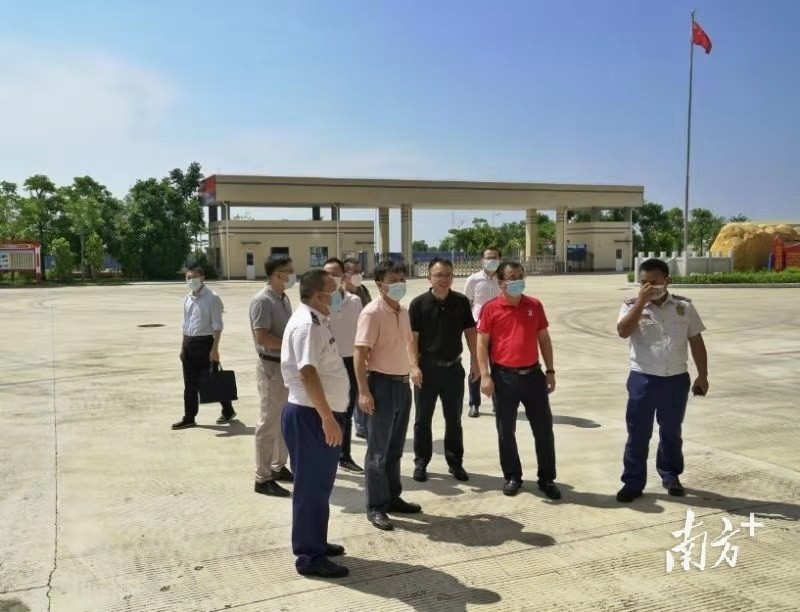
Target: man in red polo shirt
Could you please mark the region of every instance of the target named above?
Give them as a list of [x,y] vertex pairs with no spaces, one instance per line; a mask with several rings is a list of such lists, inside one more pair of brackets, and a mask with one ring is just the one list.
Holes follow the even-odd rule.
[[[521,264],[514,262],[503,262],[498,269],[497,276],[502,293],[484,305],[478,323],[478,339],[477,354],[481,375],[481,391],[487,396],[495,396],[500,461],[506,482],[502,490],[505,495],[516,495],[522,485],[522,469],[515,435],[518,407],[522,403],[534,436],[538,467],[538,486],[550,499],[559,499],[562,495],[554,482],[556,475],[553,423],[548,394],[555,390],[555,372],[553,368],[553,351],[544,308],[539,300],[523,295],[525,288],[525,273]],[[543,373],[539,358],[540,352],[546,368]]]

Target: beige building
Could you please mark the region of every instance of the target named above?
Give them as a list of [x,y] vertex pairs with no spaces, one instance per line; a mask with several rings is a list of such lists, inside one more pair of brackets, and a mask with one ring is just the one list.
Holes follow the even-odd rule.
[[233,220],[209,222],[209,244],[210,260],[224,277],[253,280],[266,278],[264,265],[270,254],[287,254],[292,258],[295,271],[298,275],[316,267],[321,267],[328,258],[334,256],[341,258],[357,257],[368,270],[374,266],[374,225],[372,221],[273,221]]
[[586,249],[592,256],[592,269],[597,271],[608,270],[622,271],[630,269],[630,263],[633,257],[631,237],[631,228],[629,222],[596,221],[598,222],[578,222],[568,223],[566,229],[567,246],[586,245]]

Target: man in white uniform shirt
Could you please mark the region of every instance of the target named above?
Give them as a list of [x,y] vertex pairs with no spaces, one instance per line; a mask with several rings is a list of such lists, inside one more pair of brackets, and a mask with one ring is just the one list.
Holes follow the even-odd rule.
[[[183,335],[180,357],[182,364],[184,383],[184,417],[172,425],[173,431],[194,427],[199,409],[199,384],[203,377],[208,376],[211,362],[219,362],[219,345],[223,328],[223,304],[218,294],[204,285],[204,272],[199,266],[187,269],[185,278],[190,291],[184,300]],[[221,416],[216,420],[217,424],[228,424],[236,415],[231,402],[223,402]]]
[[[500,250],[494,247],[489,247],[483,253],[483,269],[467,278],[464,289],[464,293],[469,300],[472,307],[474,321],[479,322],[480,313],[484,304],[498,296],[501,292],[497,279],[496,273],[501,262],[502,255]],[[480,378],[474,378],[470,377],[468,381],[469,391],[469,416],[474,418],[479,417],[479,410],[481,403]]]
[[346,290],[346,276],[344,272],[344,263],[337,258],[329,258],[325,263],[323,269],[331,275],[341,296],[341,307],[339,312],[331,313],[330,318],[330,327],[347,371],[350,383],[350,392],[345,425],[343,435],[342,452],[339,464],[340,468],[351,473],[363,474],[363,469],[353,461],[351,453],[351,441],[355,411],[361,411],[357,406],[357,399],[358,391],[353,362],[354,346],[358,318],[363,308],[362,301],[359,296]]
[[329,327],[329,315],[337,311],[341,303],[335,280],[324,270],[313,270],[304,275],[300,283],[301,305],[288,321],[283,336],[281,351],[281,369],[288,392],[288,401],[284,407],[281,419],[282,432],[288,448],[294,477],[292,539],[293,552],[296,556],[296,570],[302,575],[336,578],[349,574],[347,567],[331,562],[328,557],[344,554],[343,546],[327,543],[329,504],[341,451],[342,433],[349,394],[348,376],[334,337]]

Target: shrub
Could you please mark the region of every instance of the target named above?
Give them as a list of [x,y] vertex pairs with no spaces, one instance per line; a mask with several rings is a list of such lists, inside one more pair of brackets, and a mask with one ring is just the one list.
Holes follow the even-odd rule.
[[[670,280],[674,284],[773,284],[800,283],[800,268],[787,268],[780,272],[775,272],[766,270],[745,272],[710,273],[697,273],[686,276],[675,276]],[[634,272],[628,272],[628,282],[635,282],[635,276]]]
[[51,246],[51,254],[55,260],[51,272],[55,280],[62,281],[67,281],[71,279],[74,268],[74,258],[69,241],[66,238],[60,237],[53,240]]

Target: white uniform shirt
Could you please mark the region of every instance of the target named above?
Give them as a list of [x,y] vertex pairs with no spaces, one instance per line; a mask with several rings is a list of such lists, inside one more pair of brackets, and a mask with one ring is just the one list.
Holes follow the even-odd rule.
[[[704,331],[705,327],[698,313],[689,299],[669,293],[661,306],[649,302],[642,312],[638,327],[629,338],[630,344],[630,367],[634,371],[657,376],[674,376],[688,371],[688,340]],[[622,304],[618,320],[622,319],[633,307],[635,300],[629,300]]]
[[354,353],[354,345],[358,318],[363,308],[362,302],[359,296],[348,292],[344,292],[341,308],[338,313],[332,313],[329,318],[330,324],[330,329],[334,337],[340,353],[344,357],[352,357]]
[[281,353],[281,371],[285,385],[288,389],[288,401],[295,404],[313,407],[300,377],[300,370],[307,365],[313,366],[319,375],[325,396],[332,411],[337,412],[346,412],[349,400],[349,378],[326,317],[305,304],[301,304],[289,319],[283,335]]
[[223,330],[223,304],[220,296],[204,285],[196,296],[191,292],[184,298],[183,336],[211,336],[215,332]]
[[464,289],[464,293],[468,299],[472,301],[472,312],[474,320],[478,322],[482,306],[487,302],[497,296],[501,293],[498,283],[496,275],[490,277],[484,269],[466,278]]

